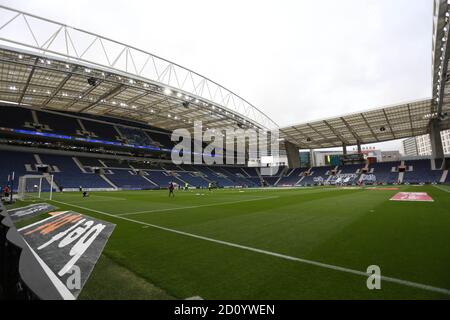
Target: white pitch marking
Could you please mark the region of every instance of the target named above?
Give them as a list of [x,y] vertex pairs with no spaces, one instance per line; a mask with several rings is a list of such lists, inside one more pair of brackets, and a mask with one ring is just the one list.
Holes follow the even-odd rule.
[[235,201],[216,203],[201,205],[191,206],[179,207],[171,208],[159,209],[143,211],[134,212],[119,214],[116,215],[119,216],[125,216],[138,214],[147,213],[163,212],[168,211],[187,209],[191,209],[195,208],[206,207],[214,206],[231,204],[247,202],[264,200],[276,198],[279,198],[279,196],[273,196],[271,197],[265,197],[250,199]]
[[445,192],[450,193],[450,190],[447,189],[437,185],[433,185],[434,187],[440,190]]
[[[135,223],[178,234],[219,244],[227,246],[276,257],[283,259],[316,266],[327,269],[368,277],[366,272],[339,266],[291,256],[251,247],[211,238],[190,233],[157,225],[152,224],[133,219],[104,212],[79,206],[54,200],[51,201],[63,204],[104,215],[115,218]],[[419,283],[387,276],[381,276],[381,279],[387,282],[395,283],[406,286],[420,289],[443,294],[450,295],[450,290],[445,288],[441,288]]]

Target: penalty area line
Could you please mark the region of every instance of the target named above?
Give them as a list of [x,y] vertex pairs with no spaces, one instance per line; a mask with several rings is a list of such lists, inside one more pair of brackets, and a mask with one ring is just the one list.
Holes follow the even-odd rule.
[[250,199],[234,201],[223,202],[207,204],[202,205],[190,206],[180,207],[170,208],[160,209],[141,211],[127,213],[117,214],[117,216],[125,216],[139,214],[148,213],[152,213],[170,211],[188,209],[192,209],[196,208],[207,207],[223,205],[240,203],[265,200],[279,198],[279,196],[272,196],[270,197],[263,197]]
[[434,185],[432,186],[440,190],[445,192],[450,193],[450,189],[447,189],[443,187],[436,185]]
[[[186,232],[170,228],[144,222],[137,220],[100,211],[54,200],[51,201],[93,212],[110,217],[127,221],[165,231],[193,238],[211,242],[252,252],[254,252],[287,260],[298,262],[319,267],[326,269],[362,276],[367,278],[370,275],[363,271],[320,262],[278,253],[256,248],[216,239],[211,238]],[[442,294],[450,296],[450,289],[442,288],[410,281],[382,275],[380,278],[384,281],[394,283],[405,286]]]

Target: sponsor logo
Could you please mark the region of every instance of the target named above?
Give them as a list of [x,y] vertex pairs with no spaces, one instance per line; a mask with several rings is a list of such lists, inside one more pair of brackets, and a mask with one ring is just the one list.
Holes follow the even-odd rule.
[[398,201],[421,201],[430,202],[435,201],[425,192],[400,192],[396,194],[389,200]]
[[72,299],[77,297],[88,278],[102,252],[104,247],[115,227],[114,224],[96,219],[71,211],[65,211],[23,228],[19,231],[36,255],[38,255],[44,264],[43,268],[51,269],[53,282],[56,288],[63,286],[66,288],[63,292],[70,292],[69,296],[62,294],[63,298]]
[[8,212],[12,221],[15,222],[26,218],[30,218],[38,215],[45,212],[51,211],[56,209],[56,207],[46,203],[39,203],[37,204],[32,204],[25,207],[23,207],[15,209],[8,210]]

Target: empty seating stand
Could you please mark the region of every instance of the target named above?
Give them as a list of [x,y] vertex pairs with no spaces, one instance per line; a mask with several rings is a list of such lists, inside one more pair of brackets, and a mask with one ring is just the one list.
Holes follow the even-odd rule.
[[34,123],[32,116],[31,111],[28,109],[16,106],[0,106],[1,117],[0,118],[0,127],[10,128],[15,129],[31,129],[25,126],[26,122],[30,123]]
[[108,179],[114,183],[118,187],[124,189],[135,190],[148,189],[152,189],[156,187],[145,179],[131,170],[122,170],[116,169],[114,170],[108,170],[113,173],[106,175]]
[[44,130],[46,131],[50,131],[54,133],[63,134],[72,136],[76,136],[81,129],[76,118],[61,115],[47,112],[36,111],[38,120],[41,125],[44,125],[44,128],[48,128],[51,130]]
[[0,150],[0,186],[6,185],[8,175],[10,175],[14,172],[15,177],[14,184],[14,191],[16,191],[18,184],[19,177],[28,174],[37,174],[36,171],[27,171],[26,165],[30,165],[30,167],[34,170],[36,161],[32,153]]
[[370,165],[370,167],[369,171],[373,170],[373,174],[375,175],[376,179],[376,183],[390,184],[397,183],[398,183],[399,177],[399,172],[397,171],[392,172],[392,168],[397,168],[400,164],[400,162],[381,162],[379,163],[375,163]]
[[101,159],[101,163],[102,161],[104,163],[106,167],[111,168],[115,168],[132,169],[127,161],[122,161],[110,159]]
[[119,134],[118,133],[115,129],[113,125],[95,121],[85,120],[83,118],[82,122],[86,130],[87,131],[93,133],[94,135],[93,137],[109,141],[118,141]]
[[328,172],[336,167],[333,166],[326,166],[322,167],[315,167],[311,168],[310,173],[310,175],[306,176],[305,177],[300,183],[300,185],[312,185],[319,184],[318,180],[320,177],[320,181],[322,181],[322,183],[326,181],[328,177],[327,172]]
[[[403,179],[403,183],[417,184],[434,183],[438,183],[443,174],[443,170],[431,170],[431,161],[427,159],[421,160],[411,160],[405,161],[406,170]],[[411,167],[412,171],[408,171]]]
[[142,129],[137,129],[126,127],[117,126],[117,127],[122,134],[124,136],[128,143],[138,145],[151,146],[155,146],[159,144],[157,143],[156,143],[146,135]]
[[77,157],[77,158],[84,167],[103,167],[103,166],[99,161],[99,160],[95,158],[85,157]]
[[103,179],[98,175],[93,173],[83,173],[70,156],[56,155],[41,154],[40,157],[43,163],[52,167],[56,166],[59,172],[52,172],[54,179],[56,183],[59,187],[68,188],[78,188],[81,186],[84,188],[111,188],[111,186]]
[[302,177],[304,171],[308,170],[304,168],[296,168],[288,171],[287,171],[285,176],[283,176],[277,184],[277,186],[292,186],[298,183]]

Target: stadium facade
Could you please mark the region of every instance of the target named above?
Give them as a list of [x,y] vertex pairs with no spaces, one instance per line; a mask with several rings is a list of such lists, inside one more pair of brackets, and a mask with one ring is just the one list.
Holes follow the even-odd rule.
[[[447,167],[440,131],[450,128],[449,112],[450,106],[445,89],[447,81],[446,74],[448,57],[447,44],[448,4],[444,1],[435,1],[433,25],[433,94],[431,98],[344,115],[280,128],[276,123],[256,107],[232,91],[197,73],[165,59],[120,42],[54,21],[0,5],[0,15],[4,22],[0,29],[1,97],[4,119],[2,126],[3,146],[22,149],[28,142],[41,151],[58,150],[68,156],[78,151],[80,157],[95,157],[103,159],[116,156],[120,161],[144,161],[168,167],[175,145],[169,138],[174,129],[183,129],[193,133],[196,129],[193,122],[200,121],[204,131],[213,130],[224,139],[224,150],[236,144],[235,137],[227,137],[224,129],[249,130],[265,134],[277,129],[280,134],[271,138],[279,143],[281,151],[272,156],[273,165],[283,166],[269,182],[265,180],[258,169],[249,176],[259,185],[276,184],[300,166],[299,148],[309,150],[342,146],[342,159],[334,165],[364,165],[364,159],[361,145],[425,135],[430,135],[430,148],[433,162],[430,167],[445,171]],[[262,152],[259,144],[254,152],[245,152],[245,165],[264,167],[271,163],[262,160],[264,156],[271,156],[271,148]],[[100,174],[110,187],[121,188],[121,183],[115,184],[106,176],[114,173],[103,170],[110,167],[102,160],[101,165],[88,166],[93,173]],[[52,163],[37,161],[26,163],[28,170],[35,170],[36,165],[48,165],[48,170],[53,171]],[[131,175],[146,176],[134,167],[129,165]],[[356,146],[356,154],[346,151],[349,146]],[[155,187],[163,186],[147,177]],[[85,170],[82,164],[76,163],[81,170]],[[247,141],[248,146],[255,142]]]

